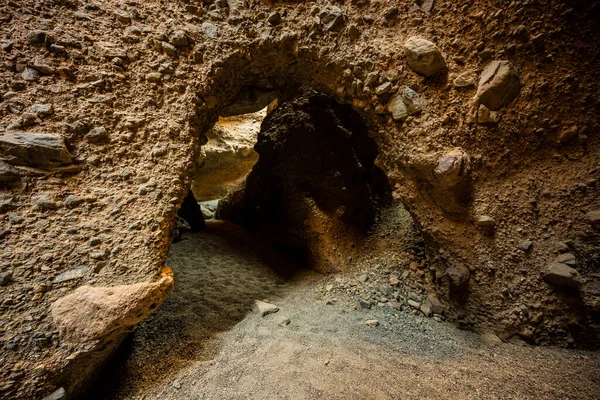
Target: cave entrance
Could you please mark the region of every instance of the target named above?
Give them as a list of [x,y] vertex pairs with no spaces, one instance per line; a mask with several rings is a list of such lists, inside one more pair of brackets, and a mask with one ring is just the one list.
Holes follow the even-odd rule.
[[[384,173],[375,165],[378,149],[360,115],[349,106],[339,104],[329,96],[301,87],[284,101],[270,100],[269,105],[248,113],[221,116],[207,136],[208,140],[201,151],[189,195],[180,209],[179,217],[187,221],[179,224],[166,264],[173,268],[176,282],[175,288],[164,304],[135,330],[108,367],[96,388],[97,398],[121,398],[143,392],[157,381],[168,380],[193,362],[210,360],[215,353],[215,338],[237,326],[256,305],[256,300],[279,303],[296,283],[307,286],[298,276],[305,274],[327,273],[351,268],[368,246],[370,252],[381,254],[390,244],[371,239],[406,234],[398,220],[400,214],[412,222],[404,208],[399,211]],[[190,209],[203,212],[206,226],[190,233],[182,224],[193,226]],[[373,228],[382,218],[395,225],[394,230]],[[285,313],[281,312],[281,324],[286,325]],[[364,264],[374,261],[363,257]]]

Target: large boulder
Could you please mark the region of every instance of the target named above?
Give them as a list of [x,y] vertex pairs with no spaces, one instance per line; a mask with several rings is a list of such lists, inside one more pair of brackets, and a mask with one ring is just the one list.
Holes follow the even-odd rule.
[[425,39],[417,37],[409,37],[404,44],[405,52],[408,64],[413,71],[426,77],[430,77],[436,74],[446,67],[446,63],[438,47],[433,43]]
[[21,132],[13,132],[0,135],[0,158],[14,165],[42,167],[72,163],[73,158],[66,147],[63,139],[58,135],[52,134]]
[[476,104],[477,108],[481,104],[485,105],[489,110],[495,111],[509,104],[519,94],[521,85],[518,72],[508,60],[494,60],[485,67],[481,75],[478,88],[476,95]]

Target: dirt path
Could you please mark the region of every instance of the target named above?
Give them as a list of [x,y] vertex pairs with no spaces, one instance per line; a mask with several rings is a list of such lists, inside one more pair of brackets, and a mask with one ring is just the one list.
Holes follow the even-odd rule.
[[[265,246],[257,236],[229,223],[211,222],[205,232],[185,236],[184,240],[172,246],[168,264],[175,270],[176,289],[162,307],[136,330],[131,340],[109,367],[109,371],[90,393],[90,398],[109,399],[439,399],[600,399],[600,356],[596,353],[580,352],[549,348],[520,347],[508,344],[493,347],[486,344],[475,334],[458,330],[451,325],[385,308],[357,311],[353,309],[349,298],[338,298],[332,305],[320,300],[315,290],[332,279],[313,272],[304,271],[294,276],[293,260]],[[280,307],[280,312],[262,318],[250,311],[254,299],[267,299]],[[379,327],[365,326],[365,320],[379,319]],[[283,328],[278,323],[286,317],[292,321]],[[287,270],[275,267],[288,266]]]

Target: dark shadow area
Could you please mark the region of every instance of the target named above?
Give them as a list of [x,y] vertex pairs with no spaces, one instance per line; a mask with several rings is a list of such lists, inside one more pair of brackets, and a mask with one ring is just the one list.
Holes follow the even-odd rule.
[[374,141],[369,137],[368,128],[359,114],[348,105],[341,105],[330,97],[306,88],[300,88],[291,100],[281,103],[263,122],[255,149],[260,156],[245,184],[220,203],[217,216],[243,225],[252,230],[264,232],[277,241],[279,245],[301,253],[310,247],[307,236],[306,221],[318,218],[322,225],[344,225],[341,229],[363,234],[369,229],[377,216],[380,206],[389,202],[391,190],[385,174],[374,164],[379,151]]
[[152,386],[166,377],[172,377],[181,369],[193,362],[211,359],[214,353],[215,340],[218,334],[229,330],[250,312],[255,299],[269,299],[281,292],[283,284],[294,276],[297,271],[304,266],[300,261],[284,252],[273,249],[265,239],[238,226],[228,222],[208,220],[206,229],[200,232],[184,234],[181,241],[172,245],[167,263],[173,269],[176,283],[172,293],[158,310],[142,323],[126,340],[106,367],[103,373],[84,398],[89,399],[106,399],[125,398],[130,394]]

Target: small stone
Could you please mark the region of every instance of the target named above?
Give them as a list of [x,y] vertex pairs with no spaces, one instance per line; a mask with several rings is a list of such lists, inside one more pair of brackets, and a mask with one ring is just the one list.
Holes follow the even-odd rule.
[[444,307],[437,297],[433,294],[429,294],[426,299],[424,303],[424,305],[431,313],[436,314],[442,314],[444,311]]
[[75,208],[85,202],[85,199],[79,197],[74,195],[70,195],[64,200],[64,204],[67,208],[71,209]]
[[184,48],[189,46],[189,41],[184,31],[182,30],[175,30],[171,35],[169,39],[170,43],[174,46],[180,48]]
[[288,326],[291,322],[290,318],[284,317],[278,322],[278,326],[283,327],[284,327]]
[[422,112],[425,107],[425,103],[422,97],[419,96],[415,91],[410,88],[405,86],[399,93],[406,107],[408,115],[413,115]]
[[483,215],[485,216],[479,216],[476,222],[477,226],[487,229],[493,229],[495,226],[495,221],[492,217]]
[[379,291],[385,296],[389,296],[392,294],[392,290],[390,286],[386,285],[381,285]]
[[405,121],[408,117],[408,111],[404,102],[402,96],[398,95],[393,97],[388,104],[388,111],[392,114],[392,118],[396,121]]
[[363,274],[358,277],[359,282],[364,283],[368,281],[369,277],[367,274]]
[[458,75],[453,81],[453,86],[456,88],[462,88],[466,87],[473,86],[476,84],[477,76],[476,72],[469,70],[471,71],[466,71]]
[[495,111],[507,105],[519,94],[521,85],[518,73],[509,61],[503,60],[495,60],[488,64],[484,69],[481,75],[476,96],[476,105],[483,104],[490,110]]
[[367,301],[361,298],[358,298],[355,307],[355,309],[360,310],[369,309],[371,308],[371,304]]
[[526,241],[523,241],[518,244],[518,248],[524,252],[528,252],[531,248],[533,244],[533,242],[528,240],[524,240]]
[[468,285],[470,277],[470,270],[461,264],[457,264],[452,266],[451,266],[446,270],[446,274],[449,278],[452,285],[458,288],[466,287]]
[[484,104],[480,104],[477,115],[477,123],[484,125],[488,124],[491,125],[499,123],[499,117],[497,111],[490,111]]
[[390,276],[389,280],[389,284],[392,286],[397,286],[400,282],[397,276]]
[[32,199],[33,203],[41,210],[55,210],[59,207],[57,205],[49,195],[48,195],[43,194],[32,197]]
[[93,251],[89,254],[90,258],[97,260],[104,260],[108,257],[108,253],[109,254],[107,249],[99,249],[101,250],[97,250]]
[[379,326],[379,320],[376,319],[366,320],[365,323],[366,325],[371,327],[375,327]]
[[589,211],[586,215],[586,217],[589,223],[596,226],[600,225],[600,210],[592,210],[594,211]]
[[26,67],[22,73],[21,76],[24,80],[29,81],[36,81],[39,79],[40,75],[38,71],[32,68]]
[[45,116],[50,115],[53,113],[53,105],[51,104],[34,104],[30,109],[30,113],[34,113],[33,114]]
[[276,25],[280,24],[282,20],[281,15],[280,13],[276,11],[269,15],[269,16],[267,19],[268,23],[272,25]]
[[3,183],[19,181],[21,179],[21,175],[19,171],[11,165],[3,161],[0,161],[0,182]]
[[404,44],[405,51],[408,65],[416,73],[429,77],[433,76],[445,68],[446,64],[444,59],[440,51],[436,45],[429,41],[418,37],[409,37]]
[[486,332],[481,334],[481,339],[487,344],[491,346],[496,346],[502,344],[502,340],[495,334],[492,332]]
[[324,31],[337,31],[341,29],[345,26],[346,22],[345,16],[340,8],[336,6],[334,6],[325,9],[319,16],[321,24],[323,25]]
[[571,266],[576,266],[577,262],[576,258],[573,254],[569,253],[559,255],[554,262],[557,263],[562,263]]
[[202,27],[203,34],[206,38],[213,39],[217,39],[218,37],[218,32],[216,26],[209,22],[203,22],[201,27]]
[[356,25],[352,24],[348,27],[348,34],[351,40],[356,40],[360,37],[360,33],[361,34],[359,29]]
[[8,272],[4,272],[0,273],[0,286],[4,286],[11,282],[12,276],[12,271],[6,271]]
[[411,299],[410,298],[407,302],[410,306],[418,310],[419,308],[420,310],[420,303]]
[[162,78],[162,74],[158,72],[153,72],[152,73],[148,73],[145,77],[147,81],[157,83],[161,82]]
[[272,304],[264,302],[259,300],[255,300],[253,310],[256,313],[263,317],[267,315],[275,313],[279,311],[278,307]]
[[177,55],[177,48],[169,43],[167,42],[161,42],[162,49],[164,52],[166,54],[171,57],[176,57]]
[[81,278],[85,276],[89,269],[85,266],[79,266],[72,269],[66,271],[56,276],[52,283],[56,283],[55,284]]
[[391,82],[387,82],[380,85],[375,88],[375,93],[378,95],[382,95],[388,92],[392,89],[393,84]]
[[49,134],[43,134],[27,132],[16,132],[0,134],[0,156],[13,165],[19,165],[39,167],[70,163],[72,158],[65,145],[64,141],[59,135]]
[[30,44],[38,46],[41,45],[45,44],[47,37],[47,33],[43,31],[39,30],[32,30],[27,33],[27,39]]
[[550,284],[559,287],[563,287],[580,288],[583,282],[577,270],[565,264],[555,262],[549,266],[546,270],[544,270],[542,275],[544,280]]
[[4,228],[0,228],[0,240],[5,238],[6,237],[11,233],[10,229]]
[[109,141],[109,137],[107,132],[105,128],[103,127],[98,127],[91,129],[84,137],[87,142],[94,144],[101,144],[106,143]]
[[11,42],[2,42],[1,44],[0,42],[0,47],[3,51],[8,52],[10,52],[11,51],[13,47],[13,43]]
[[123,24],[129,24],[131,21],[130,15],[123,11],[118,10],[114,12],[115,18],[115,19]]
[[67,398],[65,389],[61,386],[60,388],[48,395],[41,399],[44,400],[66,400]]

